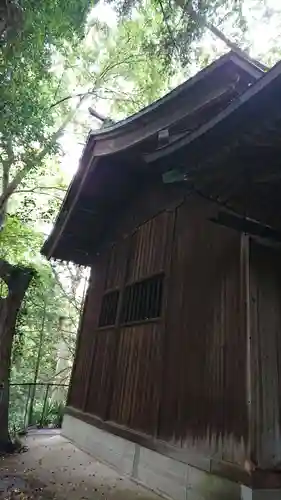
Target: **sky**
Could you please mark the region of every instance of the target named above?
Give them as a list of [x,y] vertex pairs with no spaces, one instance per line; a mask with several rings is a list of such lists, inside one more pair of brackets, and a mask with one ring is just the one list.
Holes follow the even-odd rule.
[[[251,0],[248,1],[249,8],[245,13],[249,26],[248,34],[250,53],[251,56],[258,59],[264,58],[266,54],[270,52],[273,47],[279,46],[281,51],[281,41],[280,37],[281,29],[281,0],[266,0],[267,7],[277,13],[270,21],[261,20],[261,12],[254,10],[251,5]],[[70,182],[78,167],[83,145],[76,140],[74,135],[70,133],[65,133],[61,143],[65,153],[61,160],[61,170],[67,182]],[[90,15],[96,17],[102,22],[106,22],[113,27],[116,22],[116,17],[111,7],[105,4],[101,1],[92,11]],[[224,44],[219,41],[214,39],[208,32],[201,43],[208,48],[212,47],[213,51],[219,53],[225,49]],[[108,115],[108,108],[103,101],[97,104],[98,111],[106,116]],[[97,122],[93,122],[93,128],[98,126]],[[87,109],[89,104],[88,102],[84,113],[88,113]]]

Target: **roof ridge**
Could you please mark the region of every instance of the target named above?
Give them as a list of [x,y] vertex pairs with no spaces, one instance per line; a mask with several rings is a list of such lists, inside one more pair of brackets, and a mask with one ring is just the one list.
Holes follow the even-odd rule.
[[251,57],[245,50],[239,48],[239,51],[232,50],[227,54],[232,54],[245,61],[251,65],[255,66],[258,69],[264,72],[268,71],[270,68],[261,62],[256,59]]
[[[93,138],[97,137],[107,135],[125,125],[127,125],[155,110],[161,105],[170,101],[176,96],[180,94],[199,81],[215,70],[221,67],[229,61],[236,62],[232,59],[241,60],[240,64],[244,63],[252,67],[252,71],[258,71],[262,73],[265,72],[256,65],[248,60],[245,53],[245,57],[237,53],[232,50],[224,54],[202,69],[168,92],[164,94],[164,95],[138,111],[116,122],[110,126],[91,131],[90,134]],[[262,74],[257,77],[258,79]],[[236,64],[239,64],[238,60]],[[250,68],[248,72],[250,73]]]

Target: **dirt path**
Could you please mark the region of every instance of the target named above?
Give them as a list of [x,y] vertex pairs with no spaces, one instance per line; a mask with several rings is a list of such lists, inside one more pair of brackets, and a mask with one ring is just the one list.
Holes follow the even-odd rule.
[[79,450],[60,435],[36,434],[27,439],[28,452],[23,453],[2,459],[0,465],[0,500],[47,500],[51,499],[64,500],[157,500],[161,498],[126,478],[120,476],[116,471]]

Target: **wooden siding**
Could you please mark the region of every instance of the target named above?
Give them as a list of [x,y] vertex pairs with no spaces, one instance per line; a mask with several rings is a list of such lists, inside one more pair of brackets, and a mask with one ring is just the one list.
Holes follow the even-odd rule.
[[134,429],[143,431],[148,434],[153,435],[157,428],[158,406],[159,408],[159,392],[161,372],[161,326],[157,323],[149,323],[149,324],[122,328],[118,350],[118,355],[116,375],[113,397],[110,414],[110,419],[118,423]]
[[78,409],[84,410],[88,389],[92,358],[93,339],[93,335],[98,322],[99,314],[101,305],[102,295],[104,287],[106,262],[107,262],[107,256],[100,256],[95,259],[95,265],[92,270],[88,289],[84,307],[83,317],[78,335],[75,358],[72,374],[69,394],[68,395],[68,404]]
[[250,399],[252,407],[251,418],[251,438],[252,458],[259,467],[267,467],[280,465],[281,459],[280,433],[281,415],[281,288],[281,260],[280,251],[251,242],[250,249],[250,315],[251,357],[251,390]]
[[165,211],[139,227],[132,236],[131,241],[130,261],[129,261],[127,282],[134,282],[139,280],[159,273],[165,270],[166,246],[167,234],[168,234],[170,217],[171,214]]
[[225,454],[223,458],[235,461],[241,461],[244,454],[247,437],[246,374],[246,333],[241,315],[240,272],[240,237],[238,233],[215,225],[207,220],[208,211],[204,205],[198,208],[186,203],[177,210],[168,303],[167,326],[168,331],[166,349],[164,383],[165,390],[161,406],[159,435],[162,439],[171,440],[179,446],[203,447],[209,451]]
[[[88,340],[82,339],[73,384],[81,387],[87,377],[85,399],[72,389],[73,395],[69,404],[99,418],[168,442],[183,449],[189,447],[242,465],[247,454],[248,424],[246,374],[246,347],[247,343],[244,300],[240,248],[240,235],[234,231],[216,225],[208,220],[214,213],[214,204],[190,197],[183,203],[171,206],[169,211],[163,211],[142,224],[110,248],[101,265],[105,274],[102,285],[96,288],[94,312],[87,313],[93,307],[94,295],[89,299],[85,319],[89,321],[82,331]],[[161,318],[124,326],[120,325],[120,310],[123,291],[127,284],[155,275],[162,271],[165,276],[162,313]],[[115,324],[112,328],[97,328],[102,294],[113,289],[119,289],[121,297]],[[89,368],[83,373],[85,359],[89,360]]]
[[113,366],[115,343],[115,330],[111,328],[112,329],[103,329],[99,331],[93,332],[92,366],[90,376],[89,389],[85,409],[86,412],[92,413],[104,419],[106,418],[108,401],[111,385],[111,381]]
[[113,289],[118,288],[122,285],[123,276],[126,271],[126,258],[127,254],[126,252],[127,244],[127,240],[121,240],[118,245],[115,244],[110,247],[108,254],[108,262],[106,272],[105,291]]

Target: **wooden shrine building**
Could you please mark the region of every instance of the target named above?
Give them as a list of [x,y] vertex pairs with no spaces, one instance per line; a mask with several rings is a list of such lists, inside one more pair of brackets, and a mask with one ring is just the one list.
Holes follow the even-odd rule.
[[266,72],[247,60],[230,52],[158,101],[120,123],[89,135],[77,172],[71,184],[52,232],[42,249],[45,256],[91,267],[91,277],[78,337],[77,348],[62,433],[89,452],[150,487],[176,500],[281,499],[281,64]]

